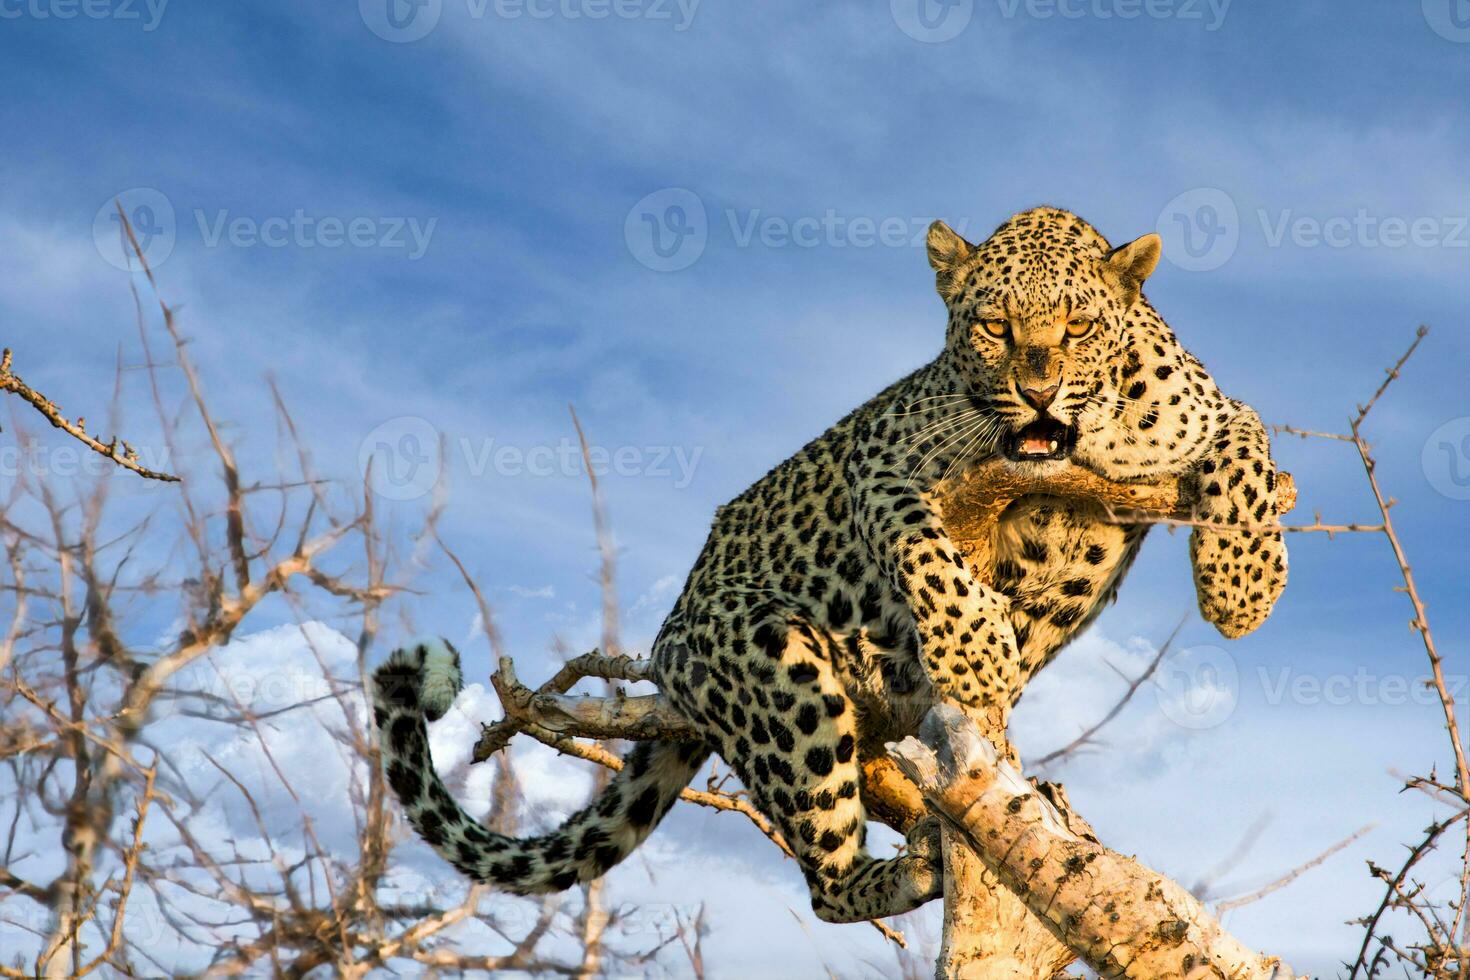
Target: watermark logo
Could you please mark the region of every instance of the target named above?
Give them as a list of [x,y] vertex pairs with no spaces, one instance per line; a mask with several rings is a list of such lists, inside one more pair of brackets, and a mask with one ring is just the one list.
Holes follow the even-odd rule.
[[[204,248],[332,249],[370,249],[399,253],[412,262],[426,254],[437,227],[438,217],[316,214],[298,206],[288,214],[260,216],[234,214],[227,209],[191,209],[192,223]],[[150,267],[158,267],[174,252],[180,233],[188,231],[188,217],[181,230],[172,201],[155,188],[132,188],[101,205],[93,219],[93,236],[98,252],[110,264],[122,270],[135,270],[140,266],[131,243],[127,241],[122,218],[125,214],[141,252]]]
[[1404,215],[1377,212],[1367,207],[1326,215],[1302,213],[1294,208],[1255,208],[1252,222],[1243,221],[1233,197],[1218,188],[1196,188],[1174,197],[1161,212],[1156,227],[1164,240],[1164,255],[1176,266],[1191,271],[1207,271],[1221,267],[1233,257],[1247,231],[1265,248],[1394,250],[1405,249],[1470,249],[1470,214]]
[[[55,478],[102,477],[115,472],[117,464],[102,454],[71,442],[53,446],[27,440],[21,443],[0,445],[0,486],[6,486],[11,481],[28,477],[39,479]],[[171,469],[171,453],[166,445],[131,444],[138,455],[139,464],[150,471],[163,472]]]
[[578,440],[563,436],[558,442],[529,445],[506,442],[492,436],[445,436],[422,417],[400,417],[385,421],[366,436],[359,446],[359,469],[368,479],[370,488],[381,496],[396,501],[414,500],[427,494],[435,487],[446,464],[452,464],[474,481],[491,477],[506,479],[586,478],[589,467],[596,477],[641,478],[666,481],[678,491],[691,485],[703,454],[703,447],[640,444],[608,445],[591,444],[584,449]]
[[1430,485],[1443,496],[1456,500],[1470,500],[1470,417],[1460,417],[1450,420],[1435,429],[1425,441],[1421,455],[1422,469]]
[[703,452],[703,447],[655,445],[623,445],[612,447],[594,444],[587,447],[585,454],[577,441],[564,437],[558,443],[527,446],[500,443],[493,437],[474,439],[462,436],[454,443],[470,476],[477,479],[488,473],[507,478],[577,478],[585,476],[588,466],[597,477],[643,478],[669,480],[674,489],[683,490],[691,484]]
[[921,43],[942,43],[953,39],[963,32],[972,20],[974,9],[974,0],[890,0],[890,10],[894,21],[905,34]]
[[[829,207],[820,213],[788,215],[769,213],[759,208],[726,208],[721,214],[724,220],[711,222],[700,196],[684,188],[667,188],[646,196],[632,208],[625,219],[624,236],[629,251],[642,266],[664,273],[688,268],[703,254],[712,236],[719,232],[736,248],[803,249],[828,248],[923,248],[932,216],[890,216],[850,215]],[[968,218],[950,222],[961,235],[968,225]]]
[[1278,248],[1286,244],[1305,249],[1324,247],[1335,249],[1360,248],[1368,249],[1431,248],[1470,248],[1470,216],[1419,216],[1410,218],[1394,215],[1381,216],[1361,207],[1353,215],[1339,214],[1322,218],[1312,215],[1298,214],[1288,207],[1273,214],[1266,209],[1258,209],[1257,216],[1265,242],[1269,248]]
[[625,217],[624,236],[629,251],[638,262],[653,271],[670,272],[686,269],[702,256],[708,240],[709,230],[707,214],[702,200],[693,192],[684,188],[667,188],[647,195],[635,204]]
[[171,255],[176,243],[177,226],[174,208],[168,197],[158,190],[149,187],[127,189],[105,201],[95,214],[92,229],[94,243],[101,257],[116,268],[126,271],[139,270],[138,256],[123,227],[122,214],[126,215],[137,241],[137,248],[150,267],[157,268]]
[[[924,245],[931,218],[889,216],[878,218],[863,215],[849,216],[829,207],[820,215],[801,215],[794,217],[765,213],[760,209],[739,210],[727,208],[724,213],[734,244],[741,249],[756,244],[769,248],[870,248],[878,246],[892,248],[918,248]],[[960,219],[950,225],[963,236],[969,219]]]
[[[243,711],[264,715],[297,708],[331,696],[335,690],[341,690],[343,678],[327,677],[315,670],[288,667],[233,669],[207,657],[193,662],[174,675],[162,695],[153,702],[151,717],[156,720],[176,717],[183,713],[225,720]],[[340,697],[344,704],[350,704],[354,694]]]
[[0,20],[16,20],[21,19],[70,21],[79,17],[92,20],[138,21],[146,34],[158,29],[170,0],[0,0]]
[[[465,15],[471,21],[482,21],[492,16],[500,20],[604,20],[610,18],[670,23],[675,32],[686,32],[692,25],[700,0],[464,0]],[[359,0],[359,13],[364,23],[373,34],[391,43],[409,43],[423,39],[436,28],[443,12],[443,0]]]
[[311,214],[298,207],[288,216],[280,215],[261,218],[239,215],[232,217],[228,209],[219,209],[211,214],[197,208],[192,213],[205,248],[216,248],[223,244],[239,248],[335,248],[378,249],[403,252],[410,261],[419,259],[426,253],[437,225],[437,218],[356,215],[349,217]]
[[1422,0],[1422,9],[1424,18],[1432,30],[1441,37],[1456,43],[1470,43],[1470,0]]
[[1152,680],[1161,712],[1178,726],[1193,730],[1206,730],[1224,723],[1233,713],[1238,702],[1239,686],[1239,672],[1234,659],[1222,648],[1211,646],[1196,646],[1172,652],[1164,658]]
[[1164,256],[1172,263],[1185,271],[1210,271],[1223,266],[1235,254],[1240,238],[1240,218],[1235,202],[1227,193],[1217,188],[1196,188],[1178,195],[1165,205],[1156,222],[1156,229],[1163,241]]
[[567,20],[602,20],[612,17],[624,20],[668,21],[676,33],[687,31],[693,22],[700,0],[465,0],[470,19],[481,20],[492,10],[496,18],[513,20],[525,17],[536,20],[562,19]]
[[1154,20],[1174,20],[1186,23],[1197,22],[1208,32],[1217,31],[1224,23],[1232,0],[997,0],[1001,15],[1009,21],[1022,14],[1033,20],[1063,19],[1068,20],[1094,19],[1099,20],[1134,20],[1145,17]]
[[403,501],[420,498],[429,492],[438,482],[442,469],[441,447],[439,433],[430,422],[415,416],[402,416],[387,420],[371,431],[360,444],[358,457],[359,469],[371,490],[385,499]]
[[[1102,21],[1116,20],[1129,21],[1144,18],[1198,24],[1208,33],[1219,30],[1226,19],[1232,0],[994,0],[997,15],[1004,21],[1013,21],[1021,18],[1036,21],[1092,19]],[[941,43],[955,38],[967,28],[974,16],[975,0],[890,0],[890,10],[895,23],[909,37],[924,43]]]
[[[1350,674],[1340,672],[1322,675],[1299,671],[1289,666],[1272,669],[1257,667],[1264,702],[1273,707],[1288,704],[1305,707],[1333,707],[1364,706],[1373,707],[1432,706],[1440,703],[1438,689],[1429,675],[1412,676],[1392,673],[1382,674],[1372,673],[1360,665]],[[1444,677],[1445,693],[1453,701],[1459,701],[1466,687],[1467,676],[1450,674]]]
[[442,0],[358,0],[360,17],[371,32],[386,41],[393,43],[410,43],[424,38],[437,26],[442,12]]

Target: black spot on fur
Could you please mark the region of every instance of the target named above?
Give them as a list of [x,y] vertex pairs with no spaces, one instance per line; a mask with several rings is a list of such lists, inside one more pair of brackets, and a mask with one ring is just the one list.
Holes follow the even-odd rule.
[[641,780],[650,771],[654,748],[653,743],[641,742],[632,749],[627,758],[628,774],[635,780]]
[[390,742],[402,753],[414,740],[420,723],[417,718],[407,714],[402,714],[393,720],[388,731]]
[[763,623],[756,629],[753,639],[757,646],[763,650],[765,654],[773,659],[779,659],[784,651],[785,647],[785,637],[769,623]]
[[417,713],[419,709],[418,690],[419,672],[417,668],[391,661],[378,668],[373,677],[376,700],[385,705],[398,708],[411,713]]
[[416,828],[423,839],[433,846],[438,847],[445,842],[443,822],[436,811],[429,810],[419,814],[415,824]]
[[396,760],[389,765],[387,772],[388,783],[399,800],[407,804],[416,801],[422,789],[422,779],[418,771],[404,762]]
[[788,676],[793,684],[804,685],[816,680],[818,673],[815,667],[809,664],[799,664],[792,667],[788,672]]

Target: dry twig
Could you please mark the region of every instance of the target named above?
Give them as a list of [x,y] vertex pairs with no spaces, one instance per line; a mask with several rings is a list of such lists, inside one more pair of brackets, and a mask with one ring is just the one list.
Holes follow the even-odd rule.
[[57,405],[50,399],[26,383],[12,371],[13,354],[8,347],[0,355],[0,390],[16,394],[31,405],[55,427],[62,430],[93,451],[121,467],[149,479],[167,482],[178,482],[177,476],[147,468],[141,462],[136,450],[126,441],[114,435],[106,444],[87,432],[85,418],[79,417],[74,421],[68,420]]

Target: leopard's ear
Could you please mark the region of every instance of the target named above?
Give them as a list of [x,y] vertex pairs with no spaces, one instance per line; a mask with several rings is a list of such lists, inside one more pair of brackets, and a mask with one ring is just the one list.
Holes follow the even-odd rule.
[[936,220],[929,227],[927,235],[927,252],[929,261],[936,274],[936,286],[941,296],[947,299],[952,293],[958,268],[974,253],[974,246],[963,238],[942,220]]
[[1142,284],[1154,271],[1161,256],[1162,248],[1160,236],[1154,232],[1113,249],[1105,257],[1104,262],[1123,293],[1126,305],[1130,306],[1138,299]]

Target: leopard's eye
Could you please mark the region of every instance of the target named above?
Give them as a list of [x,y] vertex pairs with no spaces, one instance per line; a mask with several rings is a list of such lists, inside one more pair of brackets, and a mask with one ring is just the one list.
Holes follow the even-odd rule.
[[996,339],[1003,339],[1007,337],[1009,330],[1008,320],[1001,318],[983,318],[977,321],[977,325],[990,337]]
[[1087,317],[1074,317],[1067,323],[1066,333],[1069,338],[1076,340],[1084,338],[1092,333],[1096,326],[1096,321]]

